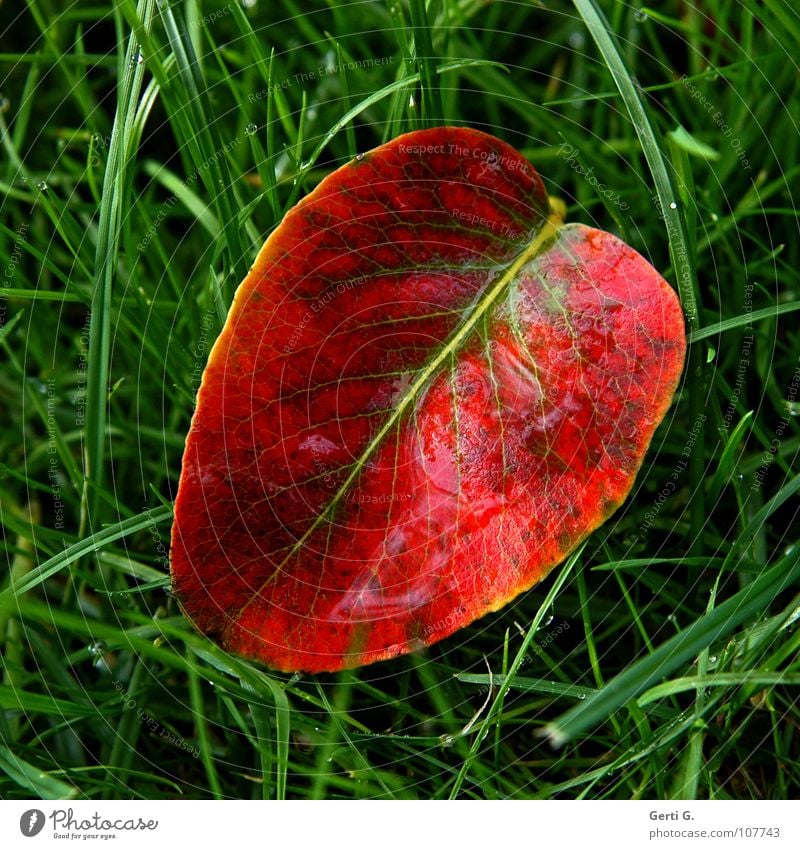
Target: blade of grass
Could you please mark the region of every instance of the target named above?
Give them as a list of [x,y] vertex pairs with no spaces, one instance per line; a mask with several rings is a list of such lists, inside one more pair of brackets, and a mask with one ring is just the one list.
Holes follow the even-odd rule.
[[650,686],[684,664],[704,649],[750,619],[757,618],[777,595],[800,578],[800,550],[795,550],[745,588],[668,640],[646,657],[635,662],[614,678],[595,695],[568,711],[543,729],[542,734],[555,746],[561,746],[604,721],[613,713]]
[[777,318],[779,316],[800,310],[800,300],[786,303],[776,303],[770,306],[711,324],[690,333],[687,340],[692,343],[718,335],[737,328],[749,326],[763,319]]
[[800,686],[800,674],[780,672],[771,673],[765,672],[745,671],[747,672],[713,673],[702,675],[681,677],[664,682],[649,689],[638,698],[637,702],[641,707],[664,698],[684,692],[716,687],[729,687],[733,688],[748,686],[768,687],[785,686]]
[[492,704],[485,718],[480,724],[467,757],[464,761],[450,791],[450,799],[458,798],[471,766],[494,719],[524,660],[537,631],[582,554],[585,547],[585,542],[569,557],[563,565],[533,619],[505,679],[499,686]]
[[[293,206],[296,202],[302,188],[302,184],[305,177],[316,163],[322,152],[331,140],[356,117],[380,101],[394,93],[420,81],[420,74],[416,73],[396,81],[369,95],[343,115],[322,138],[308,159],[303,162],[298,170],[295,180],[295,185],[288,205]],[[437,67],[437,74],[442,75],[468,67],[493,65],[503,67],[498,63],[485,60],[470,60],[459,60]]]
[[[685,204],[679,202],[680,195],[673,174],[668,166],[655,130],[648,117],[638,89],[630,75],[611,34],[609,26],[596,0],[573,0],[599,50],[620,93],[640,142],[649,168],[654,180],[669,239],[669,249],[680,298],[690,332],[699,329],[699,290],[696,267],[693,261],[692,241],[687,229]],[[702,555],[705,508],[703,499],[705,410],[704,386],[705,352],[695,344],[689,349],[687,368],[689,395],[689,413],[691,421],[698,424],[690,456],[691,501],[689,510],[691,527],[690,554]]]
[[36,567],[16,586],[7,588],[0,593],[0,604],[8,603],[12,595],[18,597],[26,593],[71,564],[88,554],[95,553],[105,545],[171,518],[172,513],[171,508],[162,506],[146,513],[132,517],[102,530],[78,542]]
[[55,778],[50,774],[23,760],[13,753],[5,746],[0,746],[0,769],[22,787],[29,791],[33,798],[48,800],[64,800],[74,798],[78,793],[78,789],[70,784]]
[[410,0],[409,8],[414,35],[414,53],[419,72],[422,96],[422,126],[433,127],[442,123],[444,119],[443,105],[436,68],[437,59],[435,55],[431,35],[431,28],[424,0]]
[[209,784],[209,788],[216,799],[223,799],[223,793],[216,765],[212,755],[211,741],[207,721],[207,712],[204,705],[199,676],[195,668],[190,665],[189,670],[189,691],[197,738],[200,751],[200,758],[203,764]]
[[[543,679],[517,678],[512,678],[509,683],[509,687],[523,692],[549,694],[562,697],[582,700],[597,693],[597,689],[570,684],[564,684]],[[510,677],[506,675],[495,675],[464,673],[458,673],[455,677],[461,682],[485,685],[501,685]]]
[[[84,490],[84,510],[89,529],[94,530],[99,522],[100,492],[102,487],[107,423],[107,402],[110,362],[112,292],[118,264],[122,221],[127,205],[124,189],[134,153],[130,148],[130,138],[144,76],[144,65],[138,62],[139,46],[132,35],[120,63],[120,88],[112,130],[100,209],[91,311],[86,389],[85,466],[88,485]],[[151,27],[155,0],[140,0],[137,9],[146,30]]]

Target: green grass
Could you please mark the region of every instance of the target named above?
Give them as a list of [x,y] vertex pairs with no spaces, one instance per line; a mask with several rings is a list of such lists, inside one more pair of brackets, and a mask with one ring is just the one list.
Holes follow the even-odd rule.
[[[798,511],[800,428],[800,245],[796,194],[800,181],[799,18],[790,3],[662,3],[652,10],[593,0],[548,4],[462,2],[326,4],[301,15],[292,0],[247,5],[120,0],[113,5],[30,0],[18,17],[7,16],[0,57],[0,264],[0,514],[4,570],[0,592],[0,798],[796,798],[800,790],[800,557]],[[337,165],[405,130],[446,123],[484,128],[521,149],[569,208],[568,217],[616,232],[653,262],[681,294],[692,344],[679,395],[654,440],[633,493],[622,509],[550,578],[509,606],[422,653],[337,676],[284,676],[228,656],[191,629],[168,592],[168,539],[182,449],[203,364],[236,289],[265,237],[289,208]]]

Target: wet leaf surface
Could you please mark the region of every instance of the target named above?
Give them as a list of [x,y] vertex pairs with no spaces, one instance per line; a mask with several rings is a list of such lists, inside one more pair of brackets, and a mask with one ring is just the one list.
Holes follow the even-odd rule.
[[655,429],[669,406],[684,362],[684,320],[674,291],[640,255],[611,234],[561,220],[533,167],[506,143],[472,129],[440,128],[407,134],[341,167],[292,210],[267,241],[237,295],[205,371],[186,448],[176,505],[171,554],[174,592],[194,624],[229,650],[282,670],[331,671],[387,659],[435,642],[507,602],[536,583],[618,508],[629,492]]

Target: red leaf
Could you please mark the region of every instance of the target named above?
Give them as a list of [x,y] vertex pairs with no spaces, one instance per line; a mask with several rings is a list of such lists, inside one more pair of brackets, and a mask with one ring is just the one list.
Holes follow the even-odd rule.
[[668,408],[682,368],[685,346],[682,314],[674,291],[640,255],[610,234],[576,224],[560,226],[536,170],[511,147],[483,132],[443,127],[405,135],[340,168],[292,210],[268,240],[240,288],[205,370],[183,462],[172,541],[173,591],[196,626],[231,651],[283,670],[330,671],[378,661],[431,644],[504,604],[541,579],[619,506],[629,492],[655,429]]

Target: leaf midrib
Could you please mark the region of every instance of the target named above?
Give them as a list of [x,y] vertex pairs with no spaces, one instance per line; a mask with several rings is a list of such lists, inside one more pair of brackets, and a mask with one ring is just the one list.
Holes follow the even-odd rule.
[[516,278],[521,269],[540,254],[544,245],[554,237],[564,222],[563,202],[550,198],[550,213],[533,240],[482,295],[469,313],[431,360],[419,370],[408,390],[352,465],[350,473],[310,525],[255,593],[239,610],[237,619],[259,595],[268,584],[276,579],[286,565],[335,511],[359,476],[369,460],[403,417],[447,359],[453,356]]

